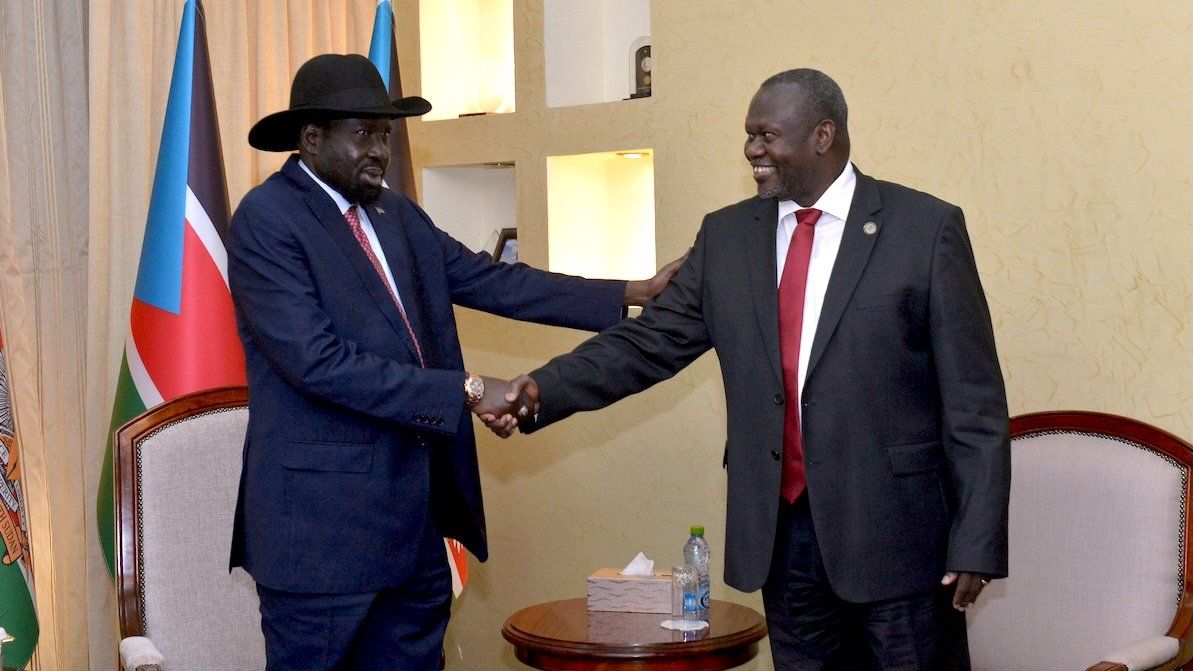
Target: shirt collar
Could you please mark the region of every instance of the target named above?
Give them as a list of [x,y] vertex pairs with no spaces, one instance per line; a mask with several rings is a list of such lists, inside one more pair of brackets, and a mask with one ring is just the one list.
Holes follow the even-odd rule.
[[323,181],[306,165],[300,157],[299,162],[300,167],[331,197],[338,207],[343,215],[352,205],[338,192]]
[[[811,207],[830,215],[842,221],[847,221],[857,181],[855,170],[851,162],[847,162],[845,167],[839,176],[833,181],[825,192]],[[780,220],[785,216],[804,208],[792,200],[783,200],[778,203],[778,212]]]

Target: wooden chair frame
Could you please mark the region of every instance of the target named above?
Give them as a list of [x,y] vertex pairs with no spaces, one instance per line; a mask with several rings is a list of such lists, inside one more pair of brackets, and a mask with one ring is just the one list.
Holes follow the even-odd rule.
[[[1160,454],[1179,464],[1184,469],[1185,507],[1182,516],[1184,526],[1182,545],[1182,589],[1176,613],[1166,635],[1182,641],[1179,659],[1188,660],[1193,654],[1193,650],[1188,650],[1185,643],[1193,633],[1193,555],[1189,546],[1193,538],[1193,468],[1193,445],[1163,430],[1126,417],[1090,411],[1051,411],[1026,414],[1012,417],[1010,425],[1012,439],[1055,432],[1085,433],[1121,440]],[[1109,662],[1101,662],[1086,671],[1128,671],[1125,665]],[[1191,668],[1193,664],[1184,667],[1183,663],[1175,668]]]
[[142,508],[139,488],[140,448],[142,441],[155,432],[173,423],[213,412],[247,407],[248,398],[246,386],[218,388],[191,393],[161,404],[148,410],[116,430],[113,437],[116,524],[114,542],[117,551],[116,564],[116,579],[120,634],[121,638],[146,635],[144,628],[143,597],[140,580],[142,569],[140,559]]

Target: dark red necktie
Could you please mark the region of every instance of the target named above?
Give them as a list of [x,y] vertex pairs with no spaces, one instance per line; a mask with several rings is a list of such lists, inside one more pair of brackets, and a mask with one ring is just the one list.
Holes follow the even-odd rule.
[[821,211],[814,209],[802,209],[795,212],[797,225],[790,242],[778,291],[778,319],[785,402],[781,496],[787,503],[793,503],[803,492],[806,486],[800,418],[799,385],[799,364],[806,283],[815,232],[814,227],[821,215]]
[[362,227],[356,205],[352,205],[345,211],[344,216],[353,234],[380,277],[396,306],[412,340],[421,367],[426,367],[422,352],[406,313],[393,288],[389,282],[379,260],[374,251]]

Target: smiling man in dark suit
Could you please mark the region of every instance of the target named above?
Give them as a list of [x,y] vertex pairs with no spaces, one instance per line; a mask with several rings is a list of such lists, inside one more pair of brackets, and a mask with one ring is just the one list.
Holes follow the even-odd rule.
[[322,55],[303,64],[293,81],[290,109],[264,117],[250,130],[249,144],[266,151],[295,151],[280,170],[245,196],[232,219],[228,276],[247,365],[250,415],[230,564],[244,567],[258,583],[268,671],[367,669],[436,670],[449,613],[451,584],[443,536],[455,537],[484,562],[488,553],[471,416],[507,411],[504,382],[465,373],[452,304],[524,320],[596,331],[619,321],[624,305],[643,303],[665,285],[677,262],[649,281],[598,281],[553,274],[518,264],[494,263],[488,254],[472,252],[433,225],[419,206],[383,187],[392,119],[426,114],[431,105],[418,96],[391,101],[375,67],[360,55]]
[[960,208],[923,193],[865,176],[850,163],[846,103],[838,85],[824,73],[802,68],[777,74],[762,84],[747,113],[745,152],[757,184],[758,196],[707,215],[689,257],[669,287],[635,320],[618,325],[514,382],[506,400],[518,400],[519,412],[490,423],[498,434],[509,434],[518,416],[527,433],[579,411],[597,409],[671,376],[712,347],[718,354],[726,393],[728,497],[725,580],[739,590],[762,590],[776,669],[966,669],[963,614],[988,581],[1007,574],[1007,515],[1010,475],[1007,404],[988,311]]

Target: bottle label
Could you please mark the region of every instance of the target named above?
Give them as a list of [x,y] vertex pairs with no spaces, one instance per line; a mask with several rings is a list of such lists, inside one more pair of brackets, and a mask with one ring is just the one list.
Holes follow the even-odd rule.
[[711,603],[710,595],[710,591],[707,589],[701,589],[699,595],[700,604],[700,608],[707,611],[710,607]]

